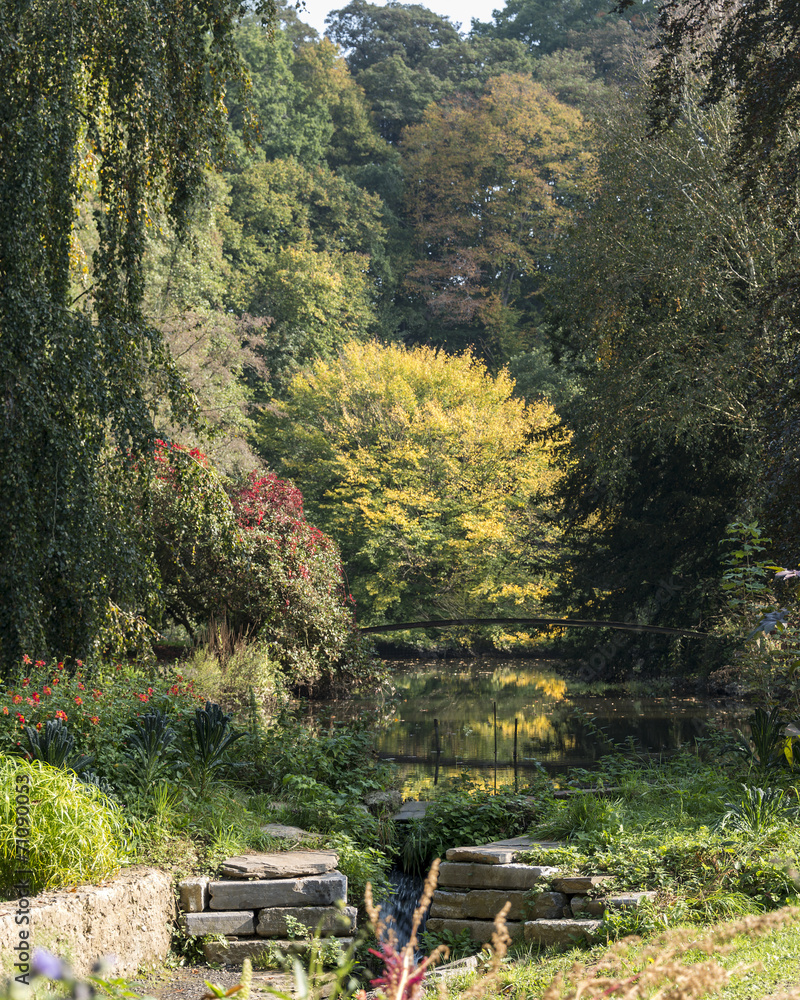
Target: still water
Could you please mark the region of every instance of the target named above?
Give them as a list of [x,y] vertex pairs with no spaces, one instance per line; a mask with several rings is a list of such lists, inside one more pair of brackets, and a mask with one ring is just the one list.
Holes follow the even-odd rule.
[[[339,718],[356,716],[375,719],[379,756],[394,761],[404,774],[406,796],[416,796],[433,783],[465,772],[478,783],[492,787],[495,781],[495,744],[497,786],[524,782],[540,766],[552,773],[593,767],[600,757],[619,747],[663,756],[707,733],[710,723],[723,729],[742,724],[750,709],[740,704],[695,697],[653,696],[591,696],[573,693],[555,665],[546,661],[481,659],[391,664],[393,696],[384,701],[339,708]],[[516,770],[514,763],[516,730]]]

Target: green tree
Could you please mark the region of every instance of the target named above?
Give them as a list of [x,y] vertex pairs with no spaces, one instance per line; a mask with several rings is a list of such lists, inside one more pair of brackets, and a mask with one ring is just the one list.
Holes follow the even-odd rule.
[[346,7],[330,13],[328,35],[345,50],[348,65],[359,85],[364,89],[382,137],[389,143],[398,144],[403,127],[421,121],[426,108],[458,90],[480,92],[490,78],[506,73],[527,72],[533,61],[521,41],[493,38],[465,39],[449,20],[419,5],[406,5],[395,2],[380,6],[356,0]]
[[271,319],[262,351],[274,390],[282,391],[293,370],[315,357],[332,355],[347,338],[369,336],[377,323],[373,303],[383,253],[384,233],[380,200],[324,166],[308,168],[293,160],[276,160],[253,167],[231,178],[231,218],[226,228],[224,251],[235,273],[226,300],[230,308]]
[[[728,163],[733,172],[742,178],[749,193],[758,196],[764,176],[785,210],[794,211],[797,183],[800,176],[800,141],[795,127],[800,109],[800,40],[796,5],[789,0],[753,0],[747,3],[708,4],[705,0],[667,0],[659,6],[658,31],[659,58],[654,75],[650,111],[655,124],[674,123],[682,117],[681,98],[686,80],[699,71],[704,75],[703,103],[710,105],[720,104],[735,94],[735,108]],[[625,13],[635,0],[617,0],[616,9]]]
[[535,440],[553,421],[552,409],[544,403],[528,406],[513,397],[513,383],[504,371],[493,378],[470,353],[451,357],[428,348],[410,349],[349,342],[333,362],[318,361],[294,378],[282,407],[262,416],[260,445],[281,470],[303,488],[310,514],[341,546],[350,585],[364,624],[426,616],[532,612],[549,586],[543,566],[556,540],[534,498],[551,491],[556,474],[550,460],[550,448]]
[[[558,250],[562,261],[560,296],[565,346],[577,365],[582,390],[564,411],[571,431],[570,470],[562,482],[567,541],[575,547],[563,572],[562,600],[572,600],[598,616],[634,613],[675,625],[694,623],[713,610],[721,557],[718,545],[726,524],[757,503],[763,467],[763,399],[771,390],[770,361],[781,348],[790,318],[774,314],[767,323],[758,308],[759,290],[791,264],[781,257],[775,206],[758,219],[747,210],[725,169],[733,134],[735,110],[727,104],[701,109],[697,90],[686,89],[676,128],[658,137],[647,136],[644,95],[622,94],[595,119],[599,145],[597,195]],[[667,604],[652,605],[660,581],[675,578],[681,587]]]
[[[143,255],[148,212],[162,201],[179,225],[209,163],[218,156],[225,138],[224,87],[245,80],[233,41],[233,26],[244,5],[228,0],[163,5],[151,2],[4,2],[0,3],[0,323],[0,363],[3,406],[0,427],[0,546],[0,656],[6,665],[25,652],[87,655],[113,593],[120,602],[142,587],[145,566],[135,543],[126,548],[126,521],[114,522],[104,500],[109,465],[125,465],[129,454],[147,446],[153,435],[152,411],[146,389],[159,372],[164,393],[176,386],[159,335],[142,319]],[[94,284],[77,300],[71,277],[75,209],[84,186],[96,177]]]
[[473,21],[473,35],[521,40],[539,57],[560,49],[585,47],[593,35],[607,28],[609,23],[622,20],[635,21],[642,18],[648,10],[647,0],[630,0],[625,6],[625,16],[613,12],[606,0],[509,0],[503,8],[493,11],[493,23]]

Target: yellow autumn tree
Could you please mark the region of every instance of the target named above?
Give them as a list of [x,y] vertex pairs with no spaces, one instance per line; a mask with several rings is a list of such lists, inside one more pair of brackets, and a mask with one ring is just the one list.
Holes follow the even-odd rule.
[[427,108],[423,121],[404,130],[401,147],[407,184],[407,207],[414,226],[415,256],[406,274],[407,291],[423,298],[431,315],[439,322],[484,328],[503,357],[524,348],[542,281],[550,269],[552,247],[557,232],[593,184],[594,162],[581,112],[559,101],[527,74],[504,74],[490,80],[481,97],[463,94]]
[[494,376],[470,353],[453,356],[424,347],[414,349],[351,341],[332,362],[320,360],[294,378],[280,407],[262,416],[260,444],[271,461],[303,491],[309,517],[340,543],[361,625],[431,617],[533,615],[548,588],[547,563],[557,540],[542,509],[558,475],[551,461],[552,444],[540,439],[556,418],[549,403],[527,404],[513,395],[514,382],[504,370]]

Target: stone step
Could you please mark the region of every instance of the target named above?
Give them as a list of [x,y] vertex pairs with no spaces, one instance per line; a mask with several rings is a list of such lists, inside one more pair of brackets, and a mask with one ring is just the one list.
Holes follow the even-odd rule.
[[295,826],[273,823],[269,823],[261,827],[262,831],[272,837],[295,841],[314,840],[319,839],[320,834],[307,831]]
[[256,932],[259,936],[270,938],[286,938],[288,933],[287,918],[293,918],[301,923],[313,933],[317,933],[321,936],[332,936],[341,937],[352,936],[356,930],[357,909],[353,907],[331,907],[279,907],[259,910]]
[[263,853],[242,855],[230,858],[223,862],[220,869],[222,876],[228,879],[273,879],[298,878],[313,875],[320,875],[335,870],[338,864],[338,854],[334,851],[300,851]]
[[209,934],[238,935],[250,935],[255,934],[255,924],[254,913],[251,909],[243,911],[205,912],[184,914],[183,921],[186,933],[192,936],[199,936]]
[[528,891],[487,889],[464,892],[455,892],[444,890],[438,890],[434,893],[430,910],[430,917],[450,919],[484,919],[493,920],[507,902],[512,904],[506,919],[513,920],[522,920],[540,918],[554,918],[563,915],[564,908],[567,904],[567,897],[561,893],[549,892],[542,892],[534,896]]
[[643,900],[654,900],[657,894],[655,891],[638,891],[634,892],[627,892],[601,898],[593,898],[585,896],[575,896],[570,900],[571,913],[577,917],[582,916],[601,917],[608,909],[621,909],[638,907]]
[[406,822],[424,818],[429,804],[429,801],[416,801],[410,800],[403,803],[399,810],[393,817],[395,822]]
[[555,945],[567,947],[583,942],[592,943],[602,937],[602,920],[582,919],[562,919],[541,919],[525,922],[524,927],[524,939],[528,942],[548,946]]
[[[203,950],[206,961],[240,966],[246,957],[255,963],[271,950],[279,950],[283,955],[305,954],[311,945],[305,940],[290,940],[255,938],[232,938],[222,942],[208,942],[203,945]],[[344,952],[352,946],[354,938],[336,938],[337,942]]]
[[584,894],[590,891],[591,889],[596,888],[611,880],[614,876],[606,875],[571,875],[553,878],[551,882],[553,889],[568,895]]
[[[469,931],[473,940],[481,944],[490,943],[495,930],[493,920],[475,920],[449,919],[429,917],[426,923],[426,931],[437,933],[448,931],[456,935],[465,930]],[[521,940],[524,935],[524,922],[506,922],[506,928],[512,941]]]
[[492,864],[507,864],[516,861],[520,852],[538,849],[547,850],[563,846],[560,842],[548,841],[535,841],[526,835],[502,841],[491,842],[483,845],[458,847],[449,849],[446,853],[446,861],[458,862]]
[[186,913],[197,913],[207,909],[209,900],[209,892],[208,887],[211,880],[209,876],[201,876],[182,880],[178,884],[180,903],[180,909]]
[[556,868],[515,863],[490,865],[477,863],[443,862],[439,868],[438,886],[445,888],[449,886],[470,889],[513,889],[522,890],[534,888],[551,878],[557,870]]
[[346,902],[347,886],[346,876],[339,872],[330,872],[326,874],[293,879],[246,881],[216,881],[209,884],[210,910],[235,910],[260,909],[265,907],[326,906],[341,901]]

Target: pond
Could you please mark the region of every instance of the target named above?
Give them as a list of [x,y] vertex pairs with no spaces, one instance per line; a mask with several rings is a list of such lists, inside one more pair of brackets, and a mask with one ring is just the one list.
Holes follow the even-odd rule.
[[661,756],[708,733],[710,722],[722,729],[742,725],[751,710],[741,703],[686,696],[593,696],[571,693],[569,682],[559,675],[556,664],[547,661],[474,659],[391,663],[394,696],[380,703],[373,700],[333,709],[339,718],[370,717],[376,719],[378,752],[382,758],[394,761],[404,774],[406,797],[419,797],[434,782],[468,772],[471,779],[486,786],[526,783],[526,777],[542,766],[551,773],[595,766],[598,759],[618,746]]

